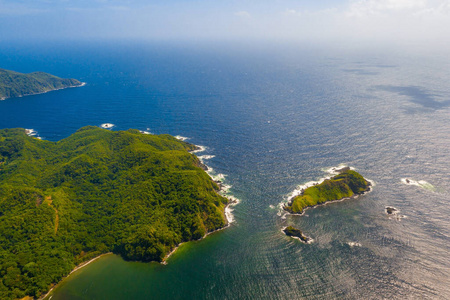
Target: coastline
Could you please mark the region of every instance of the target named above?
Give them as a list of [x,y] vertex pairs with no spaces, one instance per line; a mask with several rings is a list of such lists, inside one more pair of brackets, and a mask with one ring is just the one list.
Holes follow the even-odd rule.
[[11,97],[0,97],[0,101],[8,99],[25,97],[28,96],[43,94],[54,91],[70,88],[73,88],[82,87],[86,85],[86,82],[81,82],[81,84],[79,85],[75,85],[53,89],[46,91],[35,93],[25,94],[17,96]]
[[76,266],[69,274],[65,276],[58,282],[54,284],[51,288],[45,295],[38,298],[38,300],[43,300],[47,298],[51,293],[63,280],[67,279],[70,275],[79,270],[83,268],[101,257],[113,254],[112,252],[108,252],[97,256],[93,258],[88,261],[83,262]]
[[284,230],[289,226],[286,226],[282,228],[281,231],[284,235],[290,238],[299,240],[301,242],[305,244],[310,244],[314,242],[314,239],[308,236],[302,235],[308,239],[309,240],[305,241],[300,238],[296,236],[293,236],[287,235],[285,231]]
[[[220,188],[217,192],[220,195],[228,199],[228,203],[224,206],[223,214],[225,218],[226,224],[222,227],[206,233],[203,237],[196,241],[201,240],[205,238],[209,235],[227,228],[230,227],[234,220],[231,207],[239,203],[239,199],[226,194],[231,187],[231,186],[223,184],[221,180],[225,177],[221,174],[214,176],[211,172],[213,169],[204,164],[203,159],[199,158],[202,164],[206,167],[205,171],[215,183],[217,183]],[[55,283],[45,295],[38,298],[38,300],[43,300],[47,298],[51,299],[51,292],[61,284],[63,280],[67,279],[71,275],[75,272],[83,268],[103,256],[115,254],[113,252],[109,252],[100,255],[93,258],[88,261],[81,263],[74,268],[69,274],[62,278],[59,282]],[[160,263],[166,265],[169,258],[180,246],[187,242],[184,242],[179,244],[170,251],[163,259]],[[190,153],[196,153],[205,151],[207,147],[194,145],[197,147]],[[207,157],[211,158],[212,156]]]
[[337,167],[334,167],[324,170],[332,176],[323,177],[317,181],[311,181],[299,186],[288,196],[287,201],[280,202],[278,206],[279,210],[278,215],[283,219],[285,219],[287,215],[294,215],[301,216],[305,214],[306,210],[312,208],[333,203],[341,202],[346,200],[355,199],[366,194],[370,193],[375,185],[375,182],[369,179],[365,179],[369,184],[368,188],[364,192],[360,194],[355,194],[350,197],[344,197],[340,199],[322,202],[311,206],[307,206],[303,209],[301,213],[292,213],[284,209],[296,197],[302,195],[304,191],[309,187],[319,184],[339,173],[343,168],[348,168],[353,171],[355,168],[346,166],[341,164]]
[[[205,238],[209,235],[214,233],[225,229],[231,226],[234,221],[234,219],[231,208],[236,205],[241,201],[233,196],[227,194],[231,186],[223,184],[222,180],[226,176],[222,174],[213,175],[213,169],[204,163],[204,159],[208,159],[214,157],[213,155],[208,155],[206,156],[196,156],[200,161],[200,166],[219,187],[220,188],[217,192],[219,195],[228,199],[228,202],[224,208],[223,213],[226,222],[225,226],[206,233],[203,237],[197,240],[197,241],[201,240]],[[172,249],[163,259],[160,263],[165,265],[168,263],[167,260],[180,246],[187,242],[182,242]],[[196,148],[188,152],[193,154],[206,151],[207,147],[204,146],[194,145]],[[184,141],[189,138],[178,136],[176,138],[180,140]]]
[[[302,213],[291,213],[285,210],[286,214],[294,215],[298,215],[299,216],[304,215],[306,210],[312,208],[314,208],[320,206],[324,206],[328,204],[340,202],[347,200],[354,199],[358,198],[360,196],[365,195],[372,191],[372,182],[366,179],[370,184],[369,188],[364,192],[360,194],[354,194],[354,195],[350,197],[346,197],[339,199],[328,201],[327,201],[313,205],[314,206],[307,206],[303,209]],[[284,211],[284,208],[289,202],[285,203],[284,202],[282,208]]]
[[[168,260],[170,256],[175,253],[178,248],[182,245],[189,242],[199,241],[202,240],[208,236],[212,234],[225,229],[231,226],[231,222],[228,221],[228,219],[226,219],[227,221],[226,225],[222,227],[206,233],[204,236],[197,240],[187,241],[188,242],[183,242],[179,244],[166,255],[160,263],[164,265],[168,265],[167,258]],[[226,207],[224,208],[226,209],[231,203],[228,203]]]

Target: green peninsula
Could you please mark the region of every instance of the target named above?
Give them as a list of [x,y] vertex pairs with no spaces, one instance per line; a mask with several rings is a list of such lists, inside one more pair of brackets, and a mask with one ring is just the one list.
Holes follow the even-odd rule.
[[43,72],[35,72],[27,74],[20,73],[3,69],[0,69],[0,100],[3,100],[7,98],[18,97],[29,95],[37,94],[60,89],[71,87],[81,86],[83,83],[75,79],[65,79]]
[[305,208],[315,206],[319,204],[322,204],[328,201],[334,201],[352,197],[363,193],[369,190],[371,184],[358,173],[347,168],[339,174],[318,184],[305,189],[302,194],[293,198],[284,208],[287,211],[294,214],[301,214]]
[[101,254],[111,252],[121,255],[125,260],[150,261],[163,261],[166,255],[182,242],[200,239],[207,233],[226,226],[224,210],[228,200],[217,193],[219,187],[201,168],[200,159],[187,151],[194,150],[196,146],[180,141],[169,135],[146,135],[134,130],[114,132],[89,125],[80,129],[72,135],[57,142],[46,141],[27,136],[24,129],[0,129],[0,299],[16,299],[29,295],[36,298],[50,289],[51,285],[58,282],[79,264]]

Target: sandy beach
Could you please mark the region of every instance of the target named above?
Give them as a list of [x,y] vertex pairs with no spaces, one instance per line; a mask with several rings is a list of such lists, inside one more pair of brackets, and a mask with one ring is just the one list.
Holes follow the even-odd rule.
[[39,300],[43,300],[47,298],[51,293],[62,281],[66,279],[72,274],[77,271],[93,262],[103,256],[114,254],[112,252],[108,252],[95,257],[88,261],[82,263],[75,267],[68,275],[64,277],[57,283],[43,296],[39,298]]

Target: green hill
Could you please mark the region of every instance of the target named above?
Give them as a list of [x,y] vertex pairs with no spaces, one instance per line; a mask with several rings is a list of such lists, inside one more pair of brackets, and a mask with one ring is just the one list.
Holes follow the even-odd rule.
[[207,233],[227,225],[223,214],[227,199],[217,194],[218,187],[201,168],[197,157],[188,153],[196,147],[167,135],[145,135],[136,130],[121,131],[115,132],[95,127],[84,127],[69,137],[57,142],[46,141],[27,136],[24,129],[0,129],[0,299],[14,299],[30,295],[36,297],[47,291],[53,283],[58,282],[78,264],[103,253],[114,252],[128,260],[151,261],[161,261],[178,243],[202,238]]
[[324,203],[324,202],[338,200],[356,195],[361,194],[368,190],[371,184],[358,173],[352,170],[346,170],[330,179],[326,180],[320,184],[305,189],[302,194],[294,198],[284,208],[289,212],[297,214],[301,214],[304,208],[313,206]]
[[75,79],[65,79],[43,72],[35,72],[27,74],[20,73],[3,69],[0,69],[0,100],[13,97],[17,97],[42,93],[59,89],[83,85],[82,83]]

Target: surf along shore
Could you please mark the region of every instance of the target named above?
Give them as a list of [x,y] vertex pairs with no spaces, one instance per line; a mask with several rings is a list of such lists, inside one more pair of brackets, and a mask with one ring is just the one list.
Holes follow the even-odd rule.
[[[330,203],[334,203],[356,198],[360,196],[368,193],[373,190],[374,183],[370,180],[364,178],[356,172],[350,167],[339,165],[341,166],[330,168],[325,171],[333,176],[324,177],[318,181],[309,182],[299,186],[288,196],[287,201],[282,201],[279,205],[280,210],[279,214],[284,220],[288,214],[297,215],[303,215],[307,209],[314,208],[321,205],[325,205]],[[362,178],[366,182],[364,187],[360,187],[358,191],[351,191],[349,196],[345,195],[336,199],[326,199],[314,202],[315,199],[307,199],[310,200],[299,209],[292,208],[296,200],[304,195],[307,190],[315,187],[319,187],[327,182],[331,182],[335,178],[342,174],[346,174],[347,172],[351,172]],[[330,190],[335,187],[329,186]],[[283,210],[286,214],[281,215]],[[337,194],[339,194],[340,190]]]
[[[226,225],[224,227],[208,232],[199,240],[203,239],[209,235],[225,229],[229,227],[234,221],[233,211],[233,207],[238,204],[240,200],[232,195],[229,194],[229,191],[232,186],[228,185],[223,182],[226,175],[219,173],[217,175],[214,169],[205,164],[205,160],[215,157],[214,155],[205,155],[197,156],[200,162],[199,167],[203,169],[210,177],[219,187],[218,193],[222,196],[228,199],[228,202],[224,209],[223,215],[226,221]],[[165,256],[161,262],[163,264],[167,264],[168,259],[179,247],[185,243],[185,242],[179,244],[171,251]],[[206,151],[207,147],[198,145],[195,145],[196,148],[190,152],[193,154],[200,153]],[[180,136],[176,136],[177,139],[184,141],[188,139],[188,138]]]
[[[197,156],[200,162],[199,166],[204,170],[219,187],[218,193],[222,196],[228,199],[228,202],[224,209],[223,215],[226,221],[226,225],[223,227],[207,233],[199,240],[203,239],[209,235],[227,228],[234,222],[234,218],[232,212],[233,211],[232,207],[238,204],[240,200],[229,194],[229,189],[232,187],[223,183],[225,175],[221,174],[216,174],[215,171],[204,163],[204,160],[214,157],[213,155],[206,155],[204,156]],[[66,276],[62,278],[59,282],[55,283],[45,295],[38,298],[38,300],[51,299],[51,293],[60,285],[66,280],[75,272],[83,268],[102,257],[116,254],[109,252],[97,256],[87,261],[83,262],[78,265]],[[166,255],[160,263],[166,265],[169,257],[184,243],[180,243]],[[194,154],[197,153],[204,152],[207,147],[195,145],[196,148],[190,152]],[[183,140],[188,139],[183,137]]]

